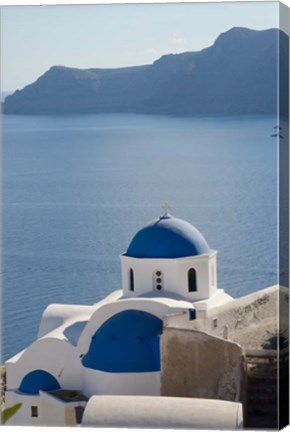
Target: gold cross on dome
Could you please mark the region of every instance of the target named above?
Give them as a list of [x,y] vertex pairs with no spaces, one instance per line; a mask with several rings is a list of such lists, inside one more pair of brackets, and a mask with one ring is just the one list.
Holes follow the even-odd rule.
[[167,203],[165,203],[162,207],[163,210],[164,208],[164,212],[163,217],[167,217],[168,216],[168,212],[171,208],[171,206]]

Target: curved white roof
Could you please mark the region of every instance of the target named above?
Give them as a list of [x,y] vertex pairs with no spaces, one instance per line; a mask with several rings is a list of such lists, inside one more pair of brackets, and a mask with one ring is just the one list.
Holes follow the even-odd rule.
[[243,421],[242,404],[238,402],[233,402],[218,400],[188,398],[149,396],[113,396],[104,395],[100,396],[92,396],[87,404],[82,421],[82,427],[138,428],[187,429],[202,429],[227,430],[242,429]]

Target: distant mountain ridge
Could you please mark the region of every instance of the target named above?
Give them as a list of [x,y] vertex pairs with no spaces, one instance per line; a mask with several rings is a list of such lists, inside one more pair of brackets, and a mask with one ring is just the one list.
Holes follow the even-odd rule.
[[[277,112],[277,87],[278,73],[288,83],[288,36],[276,28],[260,31],[243,28],[233,28],[219,36],[213,45],[200,51],[165,55],[150,65],[111,69],[79,69],[60,66],[53,66],[36,81],[6,98],[3,108],[4,114],[70,114],[93,113],[135,113],[180,115],[223,114],[268,114]],[[280,104],[281,111],[287,111],[287,101]],[[276,67],[279,59],[279,68]]]

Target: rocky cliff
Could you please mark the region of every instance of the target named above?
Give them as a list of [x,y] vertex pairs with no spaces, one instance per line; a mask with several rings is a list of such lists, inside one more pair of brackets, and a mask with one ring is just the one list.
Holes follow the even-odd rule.
[[[88,69],[84,70],[60,66],[55,66],[50,69],[35,82],[7,97],[4,104],[4,114],[60,114],[83,113],[139,113],[180,115],[211,114],[256,114],[277,113],[277,86],[278,70],[277,65],[279,60],[280,77],[287,83],[288,71],[288,36],[276,29],[258,31],[242,28],[233,28],[219,36],[213,45],[198,52],[188,52],[180,54],[165,55],[151,65],[114,69]],[[282,103],[281,109],[287,111],[287,103]]]

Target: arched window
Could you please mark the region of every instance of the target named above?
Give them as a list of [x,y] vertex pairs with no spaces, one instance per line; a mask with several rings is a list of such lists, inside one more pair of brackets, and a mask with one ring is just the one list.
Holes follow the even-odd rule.
[[129,289],[130,291],[134,291],[134,273],[132,268],[130,268],[129,275]]
[[194,268],[190,268],[188,272],[188,290],[189,292],[193,292],[197,291],[196,274],[196,270]]

